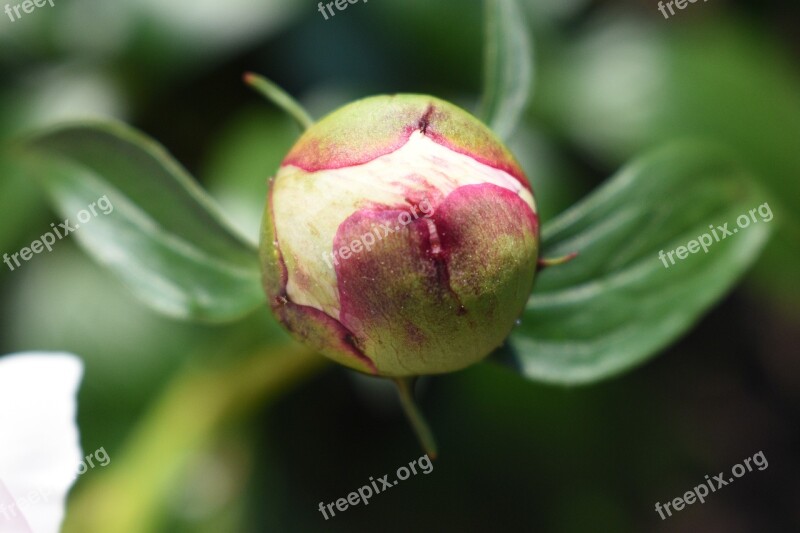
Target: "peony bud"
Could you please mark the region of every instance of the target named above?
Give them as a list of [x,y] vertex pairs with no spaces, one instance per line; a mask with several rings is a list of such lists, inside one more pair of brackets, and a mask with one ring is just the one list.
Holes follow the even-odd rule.
[[502,343],[522,311],[532,288],[538,252],[538,219],[531,187],[516,160],[488,128],[464,111],[444,101],[422,94],[371,97],[342,107],[307,130],[285,158],[272,184],[261,233],[261,258],[264,286],[275,315],[296,337],[341,364],[369,374],[396,377],[442,373],[458,370],[481,360]]

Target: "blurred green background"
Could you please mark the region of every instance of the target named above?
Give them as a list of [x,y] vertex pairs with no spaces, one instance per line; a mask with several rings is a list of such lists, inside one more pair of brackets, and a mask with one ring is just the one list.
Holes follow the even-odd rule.
[[[215,400],[237,388],[231,381],[192,379],[247,359],[253,352],[284,353],[288,340],[264,310],[231,327],[187,325],[151,313],[68,240],[13,272],[0,267],[0,353],[37,349],[66,350],[82,355],[88,370],[81,390],[79,422],[85,452],[105,447],[113,464],[81,477],[72,494],[65,531],[123,531],[90,524],[106,513],[118,516],[130,532],[395,531],[721,531],[800,531],[800,214],[800,38],[800,6],[782,0],[697,2],[666,21],[653,1],[523,0],[536,50],[536,87],[528,113],[510,143],[531,178],[545,222],[597,186],[633,156],[664,141],[685,136],[707,136],[734,148],[767,190],[781,228],[752,273],[687,336],[645,366],[616,379],[586,387],[562,388],[537,384],[491,362],[420,383],[420,401],[438,437],[442,454],[431,474],[415,477],[326,522],[316,509],[421,456],[390,386],[335,367],[276,359],[275,374],[292,376],[292,385],[267,398],[256,394],[242,406],[214,413]],[[0,140],[67,119],[100,116],[124,120],[162,142],[215,196],[241,230],[255,238],[269,177],[299,133],[294,124],[240,82],[243,71],[261,72],[293,94],[317,117],[355,98],[383,92],[428,92],[475,110],[481,88],[482,8],[479,0],[376,0],[356,3],[326,22],[310,0],[57,1],[14,22],[0,18]],[[18,252],[57,220],[41,191],[0,157],[0,253]],[[654,508],[761,450],[770,468],[757,471],[662,522]]]

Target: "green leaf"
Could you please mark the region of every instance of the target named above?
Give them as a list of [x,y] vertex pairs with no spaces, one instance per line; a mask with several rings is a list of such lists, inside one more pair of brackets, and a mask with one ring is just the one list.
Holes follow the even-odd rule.
[[711,139],[730,148],[751,169],[775,201],[773,209],[782,222],[778,234],[770,243],[749,278],[754,282],[753,293],[785,308],[787,320],[800,316],[800,284],[796,283],[800,259],[800,213],[795,204],[800,195],[800,151],[796,150],[800,133],[800,73],[796,59],[780,37],[745,18],[725,16],[721,13],[673,26],[653,18],[648,22],[639,17],[598,17],[579,35],[572,36],[554,55],[539,63],[536,108],[539,121],[548,123],[580,149],[591,152],[590,158],[614,165],[652,147],[676,138],[699,137]]
[[[756,172],[765,189],[774,193],[776,200],[789,201],[800,198],[800,153],[796,148],[800,132],[800,77],[796,62],[770,34],[754,28],[750,21],[737,22],[724,17],[715,17],[676,28],[670,24],[648,24],[639,19],[609,17],[590,25],[588,30],[543,64],[536,104],[540,117],[597,159],[616,164],[653,147],[675,139],[693,137],[712,139],[736,152],[738,157]],[[800,211],[791,208],[787,213],[793,223],[800,228]]]
[[516,0],[486,0],[485,55],[484,90],[481,115],[482,120],[489,125],[500,138],[506,139],[510,137],[527,105],[533,80],[533,65],[532,48],[524,15]]
[[[757,257],[775,223],[755,212],[757,221],[745,229],[737,228],[737,218],[768,201],[749,177],[723,153],[699,143],[677,143],[638,160],[543,229],[543,257],[557,257],[576,251],[580,254],[573,262],[541,271],[520,326],[511,334],[508,344],[514,364],[530,379],[566,384],[588,383],[612,376],[647,360],[688,330],[708,308],[728,292]],[[659,250],[666,254],[708,232],[714,241],[705,254],[702,249],[682,260],[673,255],[674,265],[667,259],[668,269],[659,258]],[[716,242],[710,228],[726,224],[737,233]]]
[[[90,255],[113,272],[145,302],[160,312],[177,318],[219,322],[237,319],[264,303],[264,297],[260,287],[258,261],[254,243],[248,242],[232,230],[207,195],[179,164],[157,143],[124,125],[105,123],[83,123],[61,127],[32,136],[22,143],[22,159],[31,174],[40,179],[62,217],[68,218],[77,228],[67,238],[74,237]],[[92,203],[97,216],[79,216],[82,210],[90,215]],[[105,201],[97,202],[105,196],[113,209]]]

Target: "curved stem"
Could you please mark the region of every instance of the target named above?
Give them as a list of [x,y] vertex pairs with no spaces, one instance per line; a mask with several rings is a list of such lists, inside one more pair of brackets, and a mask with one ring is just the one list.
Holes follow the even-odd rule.
[[564,256],[556,258],[542,258],[538,259],[537,264],[537,272],[549,267],[562,265],[574,259],[579,255],[578,252],[573,252]]
[[64,533],[149,533],[158,530],[164,507],[191,454],[211,441],[221,428],[235,419],[239,420],[261,407],[323,366],[325,360],[313,351],[294,344],[288,346],[266,347],[240,358],[234,358],[230,365],[222,368],[217,365],[191,366],[178,373],[130,437],[126,448],[107,471],[99,472],[71,503],[64,529]]
[[428,424],[419,410],[413,398],[413,390],[414,378],[395,378],[394,381],[397,386],[402,406],[407,417],[423,449],[430,459],[436,459],[438,454],[436,442]]
[[253,88],[265,97],[290,115],[298,124],[303,131],[309,128],[315,122],[307,112],[298,102],[276,84],[265,78],[256,74],[248,72],[244,74],[243,78],[246,84]]

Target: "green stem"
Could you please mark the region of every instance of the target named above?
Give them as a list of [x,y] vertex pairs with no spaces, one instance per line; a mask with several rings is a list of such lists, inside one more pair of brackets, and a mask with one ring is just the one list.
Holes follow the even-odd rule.
[[438,454],[436,442],[428,424],[419,410],[413,398],[413,390],[414,378],[395,378],[394,381],[397,386],[402,406],[407,417],[423,449],[430,459],[436,459]]
[[549,267],[562,265],[572,260],[578,256],[578,252],[573,252],[564,256],[556,258],[540,258],[537,262],[537,271],[540,271],[544,269]]
[[307,129],[315,122],[312,118],[302,106],[293,98],[276,84],[265,78],[256,74],[248,72],[244,74],[243,78],[245,83],[253,88],[296,120],[302,131]]
[[92,476],[91,481],[78,492],[70,503],[68,516],[63,529],[64,533],[148,533],[159,530],[164,506],[193,453],[211,443],[222,427],[264,406],[321,366],[324,359],[314,352],[296,345],[260,349],[249,356],[234,359],[231,365],[223,368],[212,365],[202,367],[192,366],[178,374],[129,438],[125,448],[107,469]]

